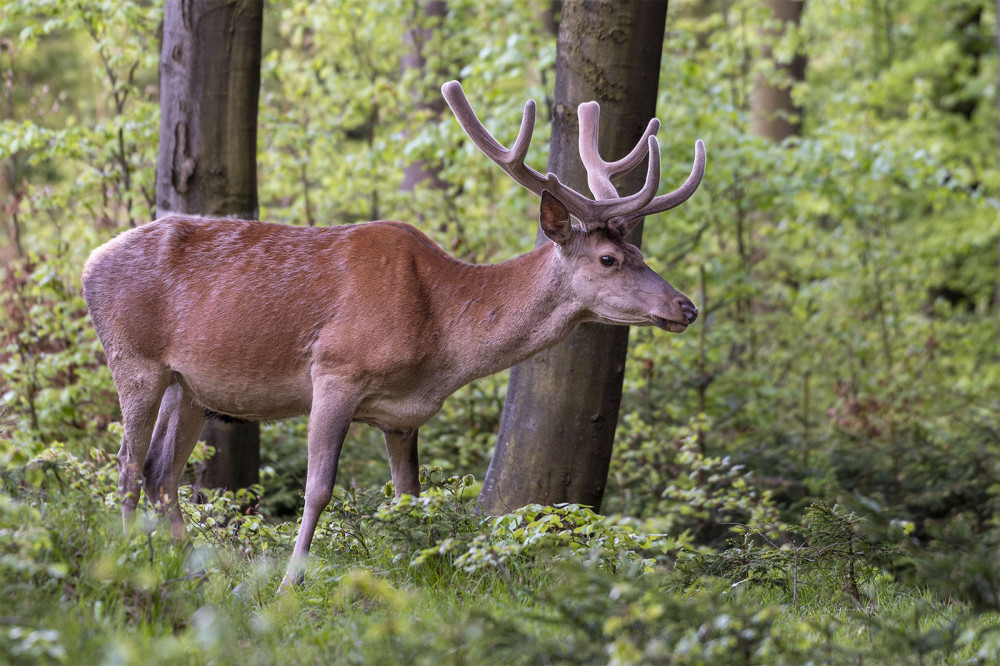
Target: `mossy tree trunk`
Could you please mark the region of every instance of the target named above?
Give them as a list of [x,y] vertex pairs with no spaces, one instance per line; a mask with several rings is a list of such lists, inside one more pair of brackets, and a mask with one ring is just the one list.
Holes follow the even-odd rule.
[[[263,3],[258,0],[186,0],[166,2],[160,63],[161,124],[157,173],[157,215],[181,214],[256,219],[258,212],[256,172],[256,134],[260,74]],[[201,472],[199,481],[203,486],[234,489],[256,483],[259,478],[259,426],[255,423],[232,423],[209,418],[201,437],[218,451]]]
[[[484,512],[497,515],[531,503],[577,502],[599,509],[604,495],[622,391],[629,328],[586,323],[577,328],[567,340],[512,369],[496,447],[480,497]],[[667,1],[568,0],[563,7],[558,33],[556,81],[548,169],[578,191],[588,192],[586,173],[579,158],[577,106],[592,99],[601,103],[600,151],[607,161],[620,158],[635,146],[655,111]],[[642,166],[615,182],[622,195],[640,190],[646,170]],[[642,231],[641,224],[628,239],[638,245]],[[535,245],[549,242],[539,233]]]

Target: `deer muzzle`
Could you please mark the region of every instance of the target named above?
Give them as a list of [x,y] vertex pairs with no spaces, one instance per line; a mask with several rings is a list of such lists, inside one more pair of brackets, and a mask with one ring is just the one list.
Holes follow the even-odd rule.
[[692,323],[697,319],[699,312],[693,303],[686,296],[679,295],[670,305],[668,309],[669,315],[668,317],[653,316],[653,320],[656,326],[667,331],[677,333],[683,332]]

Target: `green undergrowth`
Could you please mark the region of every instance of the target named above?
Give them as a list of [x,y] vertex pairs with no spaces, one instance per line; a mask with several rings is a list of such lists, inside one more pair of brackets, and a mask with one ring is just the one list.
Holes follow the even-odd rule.
[[286,595],[276,593],[298,526],[293,522],[273,523],[258,513],[261,487],[233,493],[206,492],[196,504],[186,488],[181,497],[190,539],[172,544],[166,528],[146,512],[129,538],[121,536],[113,459],[97,450],[81,459],[56,446],[26,464],[4,467],[0,497],[0,663],[147,663],[151,654],[161,664],[212,663],[618,663],[994,663],[1000,655],[1000,625],[988,571],[979,598],[956,586],[949,594],[907,579],[906,526],[894,526],[902,543],[878,532],[877,520],[834,505],[812,504],[796,526],[757,521],[732,525],[727,548],[694,547],[684,536],[655,533],[655,522],[600,516],[581,506],[527,507],[508,515],[483,519],[475,509],[472,477],[445,476],[438,468],[422,470],[423,495],[393,500],[391,487],[339,491],[319,526],[305,583]]

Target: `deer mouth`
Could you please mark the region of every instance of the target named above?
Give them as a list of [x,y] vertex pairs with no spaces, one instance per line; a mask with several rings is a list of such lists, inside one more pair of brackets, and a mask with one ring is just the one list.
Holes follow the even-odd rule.
[[676,333],[680,333],[686,330],[688,326],[687,323],[665,319],[661,317],[653,316],[653,323],[659,328],[666,331]]

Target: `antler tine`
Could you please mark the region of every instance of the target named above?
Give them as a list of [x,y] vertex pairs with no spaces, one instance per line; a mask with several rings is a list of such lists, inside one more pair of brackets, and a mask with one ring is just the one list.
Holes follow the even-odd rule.
[[[554,185],[549,188],[584,225],[588,231],[597,228],[607,226],[608,222],[615,218],[629,219],[635,212],[648,204],[653,200],[658,184],[660,172],[659,147],[655,136],[649,136],[645,151],[650,155],[646,180],[642,188],[637,193],[624,197],[617,197],[617,193],[611,198],[593,200],[563,185],[554,174],[548,173],[548,181]],[[607,186],[613,188],[608,179]],[[595,192],[596,197],[601,195]]]
[[[578,106],[579,128],[579,153],[588,176],[588,184],[596,200],[583,199],[579,204],[588,209],[586,217],[574,211],[584,222],[588,229],[606,224],[612,219],[618,217],[629,219],[634,213],[652,201],[658,188],[659,172],[659,151],[655,133],[659,127],[659,121],[654,119],[649,123],[640,141],[628,155],[614,162],[607,162],[600,155],[598,145],[600,108],[597,102],[587,102]],[[617,190],[611,182],[613,176],[629,171],[639,164],[648,153],[650,157],[646,181],[642,189],[635,194],[627,197],[619,197]]]
[[609,164],[600,156],[598,143],[600,106],[595,102],[586,102],[579,105],[578,109],[579,127],[579,155],[587,173],[589,187],[597,200],[614,199],[618,197],[618,192],[611,182],[611,176],[608,169]]
[[612,178],[628,172],[640,164],[642,159],[648,153],[648,142],[649,138],[656,135],[660,126],[659,119],[653,118],[649,122],[645,131],[634,149],[627,155],[619,160],[608,164],[608,168],[609,174]]
[[494,138],[478,119],[467,98],[459,81],[449,81],[442,86],[442,92],[460,125],[477,147],[488,157],[504,170],[513,180],[538,196],[549,184],[549,180],[524,162],[532,136],[535,114],[535,104],[533,100],[528,100],[525,105],[521,126],[516,140],[510,149],[506,148]]
[[695,158],[691,173],[685,182],[681,187],[670,193],[656,197],[637,212],[629,219],[624,228],[624,233],[628,234],[638,223],[641,218],[645,216],[665,211],[678,206],[688,200],[697,189],[704,175],[707,160],[704,142],[698,139],[695,146]]
[[610,179],[627,172],[638,166],[649,151],[649,138],[655,135],[660,125],[658,119],[651,119],[637,144],[628,155],[614,162],[607,162],[600,156],[598,145],[600,105],[596,102],[585,102],[578,107],[579,127],[579,148],[581,159],[588,173],[588,184],[597,199],[609,199],[618,197],[618,193],[611,183]]

